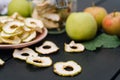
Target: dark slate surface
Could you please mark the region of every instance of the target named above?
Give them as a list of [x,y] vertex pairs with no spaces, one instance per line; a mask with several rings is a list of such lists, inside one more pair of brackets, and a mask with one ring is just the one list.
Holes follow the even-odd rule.
[[[67,37],[66,33],[62,33],[64,34],[54,35],[47,35],[47,37],[45,39],[38,43],[31,46],[29,47],[34,49],[37,45],[38,46],[47,40],[50,40],[57,44],[60,48],[60,50],[56,53],[49,55],[45,55],[51,57],[53,61],[53,65],[56,62],[60,61],[64,61],[73,60],[75,61],[82,66],[82,71],[79,75],[72,77],[62,77],[57,75],[53,73],[53,66],[46,68],[37,68],[27,64],[23,61],[12,58],[12,55],[13,49],[11,50],[1,50],[0,48],[0,58],[1,58],[6,61],[5,65],[1,67],[0,68],[0,80],[120,80],[119,70],[120,68],[120,47],[113,49],[100,49],[96,51],[85,51],[81,53],[66,53],[64,50],[64,42],[68,43],[71,41],[69,37]],[[119,0],[107,0],[99,2],[96,4],[105,7],[108,11],[109,12],[113,11],[115,9],[120,10],[119,4]],[[90,6],[92,0],[78,0],[78,11],[81,11],[86,7]],[[97,1],[99,0],[95,0]]]

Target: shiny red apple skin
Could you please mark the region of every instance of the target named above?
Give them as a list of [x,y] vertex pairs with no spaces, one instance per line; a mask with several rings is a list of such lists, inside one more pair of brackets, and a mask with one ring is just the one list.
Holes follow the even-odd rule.
[[98,6],[90,6],[92,7],[88,7],[84,9],[84,12],[87,12],[91,14],[95,19],[97,23],[98,27],[101,27],[102,23],[103,20],[106,15],[108,14],[106,9],[104,7]]
[[120,12],[112,12],[110,13],[104,18],[102,23],[102,27],[104,31],[105,32],[112,35],[116,35],[120,36]]

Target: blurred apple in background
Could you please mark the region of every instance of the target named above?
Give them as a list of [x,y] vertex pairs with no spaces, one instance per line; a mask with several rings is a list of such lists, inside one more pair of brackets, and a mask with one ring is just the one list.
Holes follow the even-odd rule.
[[103,19],[107,14],[107,12],[105,8],[98,6],[90,6],[92,7],[88,7],[84,9],[84,12],[87,12],[94,16],[95,19],[97,23],[98,27],[101,27]]
[[120,12],[112,12],[110,13],[104,18],[102,23],[102,27],[104,31],[105,32],[112,35],[116,35],[120,36]]
[[71,39],[75,40],[79,40],[83,41],[84,40],[89,40],[94,38],[96,34],[97,30],[97,24],[93,16],[88,13],[82,12],[77,12],[79,13],[75,12],[77,13],[71,13],[68,17],[66,23],[66,32]]
[[14,12],[18,12],[19,14],[25,17],[27,17],[31,16],[32,10],[32,3],[30,1],[26,0],[13,0],[9,3],[8,8],[8,15],[12,15]]

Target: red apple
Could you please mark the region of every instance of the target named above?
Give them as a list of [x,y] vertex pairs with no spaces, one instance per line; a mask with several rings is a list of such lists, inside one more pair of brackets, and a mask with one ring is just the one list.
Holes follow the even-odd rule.
[[97,6],[90,6],[92,7],[88,7],[84,9],[84,12],[87,12],[91,14],[95,19],[97,23],[98,27],[101,27],[103,19],[107,14],[107,10],[103,7]]
[[106,33],[113,35],[117,35],[120,36],[120,12],[113,12],[109,14],[103,19],[102,25],[103,29]]

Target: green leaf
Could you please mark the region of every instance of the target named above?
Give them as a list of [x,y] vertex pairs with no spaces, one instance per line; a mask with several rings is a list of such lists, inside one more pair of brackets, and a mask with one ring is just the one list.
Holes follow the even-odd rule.
[[84,42],[83,43],[83,44],[87,50],[91,50],[92,51],[97,49],[98,48],[102,48],[100,47],[105,48],[115,48],[119,46],[120,44],[120,39],[115,35],[110,35],[103,33],[101,34],[94,39],[90,41]]
[[86,42],[83,43],[83,44],[87,50],[96,50],[95,41],[93,39],[92,41]]

